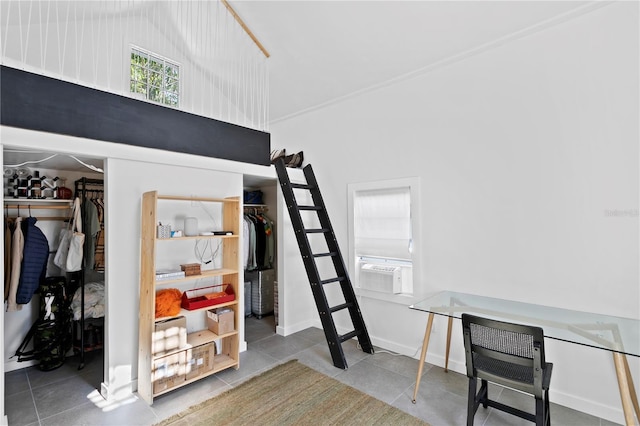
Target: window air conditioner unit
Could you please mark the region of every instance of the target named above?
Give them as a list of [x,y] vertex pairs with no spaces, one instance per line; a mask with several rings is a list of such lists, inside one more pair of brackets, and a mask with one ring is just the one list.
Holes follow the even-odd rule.
[[402,268],[398,266],[393,266],[365,263],[360,264],[359,284],[361,289],[375,291],[390,294],[397,294],[402,292]]

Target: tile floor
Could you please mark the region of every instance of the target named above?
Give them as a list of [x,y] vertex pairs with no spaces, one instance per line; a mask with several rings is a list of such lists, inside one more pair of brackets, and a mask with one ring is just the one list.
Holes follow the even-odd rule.
[[[216,395],[236,385],[250,377],[286,360],[295,359],[350,386],[357,388],[428,422],[433,426],[464,425],[466,420],[467,377],[453,372],[446,373],[439,367],[426,365],[417,404],[411,403],[418,361],[404,356],[395,356],[380,350],[371,356],[357,349],[354,340],[344,345],[349,368],[345,371],[333,367],[322,330],[313,328],[285,337],[274,334],[273,316],[267,316],[260,319],[246,318],[247,351],[241,354],[241,369],[224,371],[159,397],[149,406],[135,395],[129,400],[114,404],[107,404],[96,391],[102,380],[102,358],[99,352],[86,354],[86,368],[77,371],[78,362],[72,358],[60,369],[44,373],[33,367],[5,373],[5,406],[10,426],[25,425],[151,425],[200,401]],[[583,413],[552,404],[551,415],[554,425],[571,426],[604,426],[612,423]],[[475,425],[532,425],[530,423],[494,410],[480,408],[476,417]],[[533,410],[533,405],[520,394],[497,388],[493,392],[500,392],[499,400],[517,404],[522,409]]]

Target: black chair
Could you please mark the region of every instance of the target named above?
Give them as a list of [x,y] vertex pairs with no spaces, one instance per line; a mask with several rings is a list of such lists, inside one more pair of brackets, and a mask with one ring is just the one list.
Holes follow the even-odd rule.
[[[467,375],[469,379],[467,418],[467,426],[473,426],[475,413],[481,403],[485,409],[489,406],[516,416],[535,422],[537,426],[550,426],[549,402],[548,393],[553,364],[545,362],[544,339],[543,330],[539,327],[528,326],[487,319],[468,314],[462,314],[462,320],[466,359]],[[535,397],[535,415],[490,399],[488,395],[488,382],[494,383],[530,394]],[[482,380],[480,390],[476,393],[478,379]]]

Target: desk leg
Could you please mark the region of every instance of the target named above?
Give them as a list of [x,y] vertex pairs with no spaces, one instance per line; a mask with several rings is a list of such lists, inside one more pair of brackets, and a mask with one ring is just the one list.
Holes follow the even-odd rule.
[[444,371],[448,373],[448,365],[450,350],[451,337],[452,327],[453,317],[449,315],[448,321],[447,338],[446,349],[445,362],[445,366]]
[[433,322],[434,314],[430,313],[429,315],[424,337],[421,354],[416,381],[412,402],[415,404],[422,374],[423,369],[430,337]]
[[638,407],[638,403],[628,365],[625,355],[614,351],[613,355],[620,393],[625,419],[625,421],[628,426],[636,424],[633,410],[635,407],[636,415],[640,421],[640,415]]
[[632,402],[635,410],[636,417],[640,422],[640,407],[634,385],[633,380],[626,355],[622,355],[626,374],[627,378],[627,382],[629,386],[629,390]]

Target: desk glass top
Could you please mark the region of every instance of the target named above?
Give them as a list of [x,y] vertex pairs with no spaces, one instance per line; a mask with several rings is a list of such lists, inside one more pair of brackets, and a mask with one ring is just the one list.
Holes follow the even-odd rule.
[[582,345],[619,352],[634,356],[640,356],[640,320],[584,312],[480,296],[462,293],[450,292],[440,292],[409,307],[412,309],[460,319],[463,313],[468,313],[497,320],[539,326],[544,330],[545,337]]

